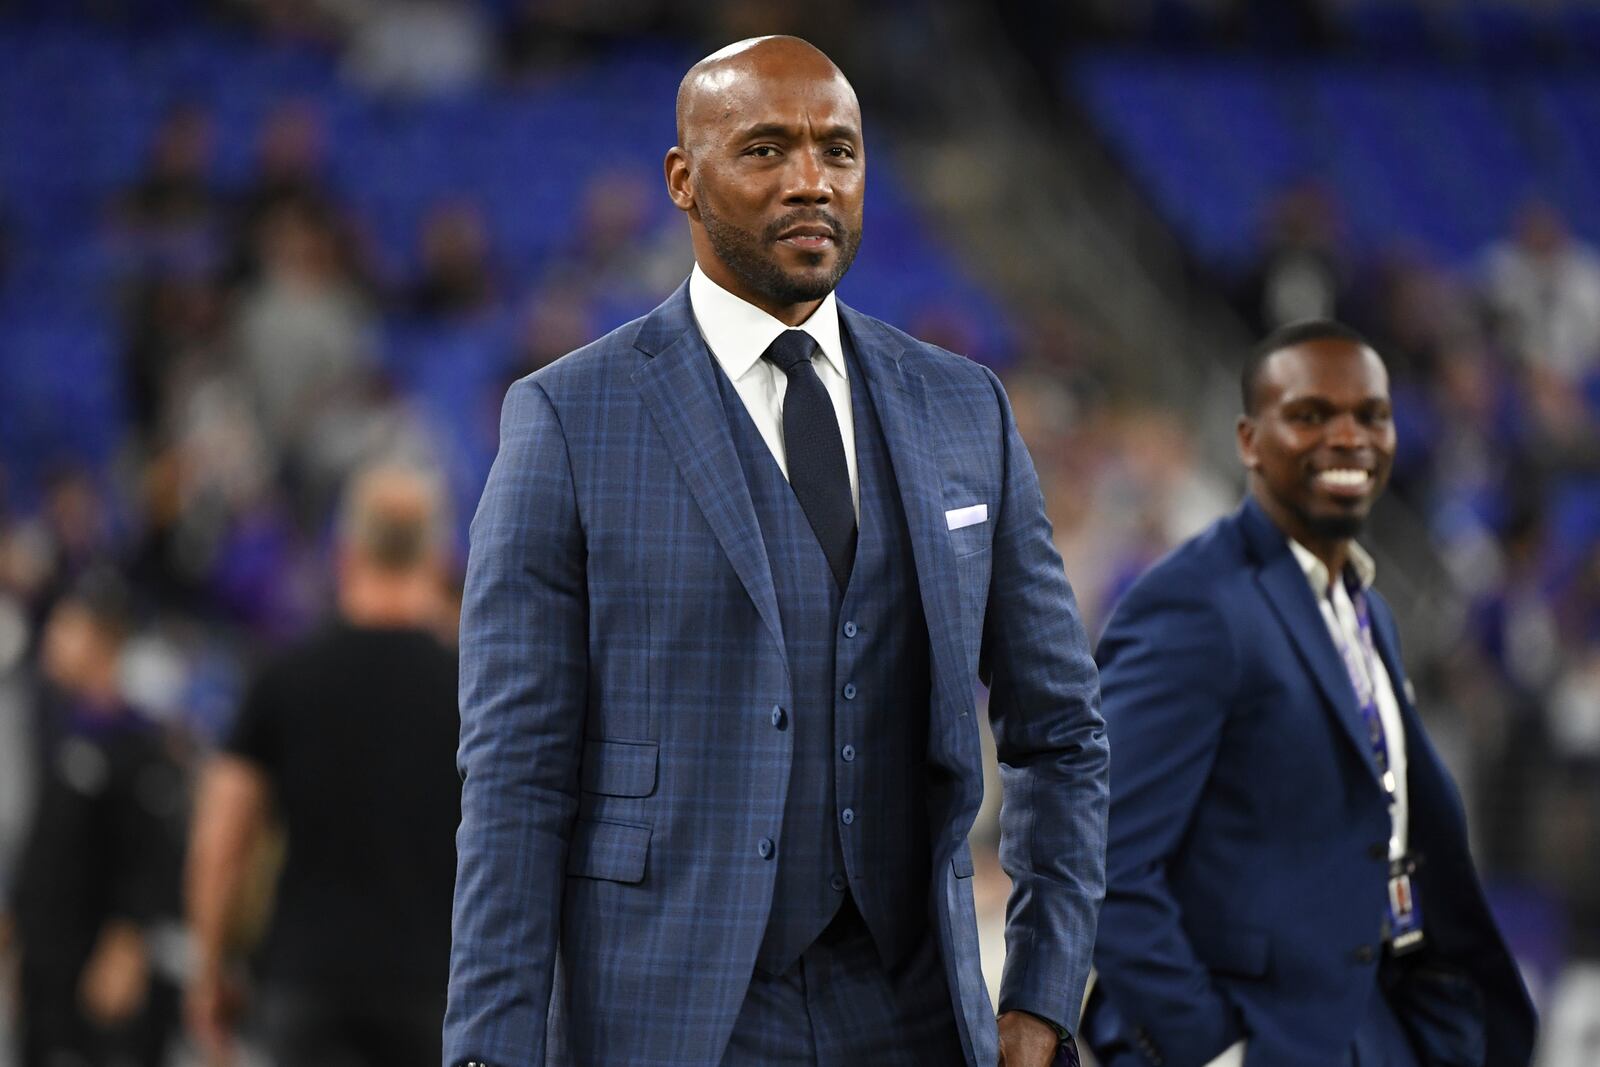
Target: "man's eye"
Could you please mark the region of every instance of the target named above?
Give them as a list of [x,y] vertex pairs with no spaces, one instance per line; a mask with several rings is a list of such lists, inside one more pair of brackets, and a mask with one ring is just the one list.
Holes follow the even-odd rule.
[[829,149],[829,154],[839,158],[852,159],[855,154],[853,150],[846,146],[834,146]]
[[1320,424],[1323,420],[1322,413],[1312,410],[1296,410],[1288,414],[1289,421],[1304,425],[1314,426]]
[[768,145],[756,146],[749,150],[750,155],[762,158],[767,158],[777,155],[775,147]]

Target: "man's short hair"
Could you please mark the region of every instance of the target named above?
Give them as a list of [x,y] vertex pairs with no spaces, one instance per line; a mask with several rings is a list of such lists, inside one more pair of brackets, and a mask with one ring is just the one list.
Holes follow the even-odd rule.
[[1372,347],[1365,337],[1353,328],[1332,319],[1313,319],[1292,323],[1275,329],[1251,349],[1242,367],[1240,381],[1243,410],[1246,415],[1254,415],[1256,411],[1256,385],[1263,365],[1272,355],[1284,349],[1311,342],[1329,340],[1345,341],[1366,348]]
[[445,542],[445,505],[441,481],[429,472],[404,464],[386,463],[368,468],[354,477],[346,489],[338,531],[341,543],[379,569],[393,573],[409,571],[428,564]]

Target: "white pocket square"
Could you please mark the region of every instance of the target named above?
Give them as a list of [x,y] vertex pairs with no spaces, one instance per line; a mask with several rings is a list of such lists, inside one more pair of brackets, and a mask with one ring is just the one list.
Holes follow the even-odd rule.
[[978,504],[970,506],[946,511],[947,526],[951,532],[960,529],[987,521],[987,504]]

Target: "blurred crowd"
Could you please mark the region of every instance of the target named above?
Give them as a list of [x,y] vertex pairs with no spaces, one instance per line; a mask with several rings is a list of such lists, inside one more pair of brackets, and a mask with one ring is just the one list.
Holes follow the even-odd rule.
[[[336,505],[354,473],[382,461],[440,473],[461,510],[475,498],[483,473],[460,453],[492,447],[503,386],[604,331],[621,292],[646,309],[687,274],[690,252],[675,219],[661,225],[655,173],[605,172],[575,206],[579,235],[530,271],[501,263],[484,209],[468,197],[442,199],[420,223],[416,250],[403,267],[380,255],[327,174],[327,125],[315,99],[285,99],[259,126],[250,180],[229,186],[216,178],[214,117],[199,99],[174,106],[154,133],[142,175],[104,207],[104,228],[122,266],[113,283],[127,421],[109,467],[60,456],[26,504],[9,504],[0,475],[0,953],[45,911],[72,919],[70,934],[36,926],[74,961],[81,1009],[137,1046],[175,1033],[187,959],[178,884],[198,768],[227,737],[257,664],[332,612]],[[1346,248],[1331,194],[1309,182],[1274,203],[1256,269],[1232,282],[1236,307],[1258,333],[1291,319],[1331,314],[1364,330],[1390,362],[1402,442],[1392,493],[1425,519],[1460,594],[1461,609],[1438,619],[1416,678],[1466,792],[1487,871],[1525,915],[1517,947],[1544,976],[1600,948],[1600,581],[1600,416],[1600,261],[1547,203],[1529,202],[1505,240],[1468,265],[1442,265],[1417,248]],[[1119,593],[1166,549],[1236,504],[1242,479],[1204,461],[1188,418],[1118,394],[1094,339],[1058,307],[1013,308],[1012,349],[994,353],[1039,469],[1067,569],[1095,632]],[[357,0],[239,0],[214,7],[270,36],[326,40],[341,49],[349,75],[375,92],[431,93],[490,78],[545,78],[614,33],[662,29],[672,4],[369,4]],[[396,375],[383,340],[395,326],[465,324],[496,317],[516,323],[470,425],[442,425]],[[956,308],[931,306],[900,326],[967,352],[984,329]],[[78,818],[59,801],[109,791],[127,794],[125,825]],[[460,514],[434,629],[448,642],[463,550]],[[740,37],[751,12],[734,3],[706,20],[714,37]],[[11,246],[0,202],[0,286]],[[95,888],[94,900],[62,901],[71,886]]]

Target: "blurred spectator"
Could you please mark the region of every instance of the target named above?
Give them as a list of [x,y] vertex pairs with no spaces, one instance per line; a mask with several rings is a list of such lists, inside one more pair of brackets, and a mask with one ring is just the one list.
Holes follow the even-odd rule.
[[1330,190],[1310,179],[1283,191],[1268,207],[1265,245],[1260,263],[1245,281],[1240,294],[1240,310],[1259,336],[1288,323],[1310,319],[1345,317],[1351,288],[1349,274],[1340,250],[1337,209]]
[[1471,301],[1454,279],[1432,261],[1424,250],[1410,244],[1386,249],[1371,272],[1371,284],[1359,287],[1359,306],[1352,313],[1371,329],[1370,335],[1383,353],[1392,377],[1406,383],[1437,374],[1445,349],[1473,332]]
[[338,617],[327,629],[274,658],[254,679],[229,740],[205,772],[197,806],[187,893],[199,965],[187,999],[190,1029],[205,1048],[221,1056],[231,1046],[240,993],[228,972],[230,921],[248,885],[249,856],[274,810],[286,828],[288,849],[271,924],[260,953],[260,988],[255,1003],[263,1037],[278,1067],[316,1067],[324,1064],[438,1067],[445,995],[460,783],[454,764],[457,723],[455,657],[431,632],[449,608],[444,592],[445,527],[440,486],[412,470],[390,467],[359,476],[347,497],[339,528]]
[[420,317],[466,317],[491,307],[497,295],[496,275],[491,263],[486,223],[478,206],[469,200],[455,200],[434,206],[424,221],[422,239],[422,273],[405,301],[408,311]]
[[[26,832],[31,822],[37,767],[30,673],[26,659],[32,637],[24,603],[8,585],[4,561],[0,559],[0,901],[10,899]],[[4,514],[0,511],[0,556],[4,555],[7,532]],[[3,967],[6,934],[0,929],[0,967]]]
[[210,276],[152,273],[138,283],[133,291],[125,329],[124,368],[129,415],[142,444],[151,444],[172,420],[174,402],[220,362],[226,322],[222,297]]
[[6,533],[4,559],[6,581],[28,607],[32,627],[36,633],[53,604],[91,565],[108,557],[113,549],[109,517],[93,472],[77,464],[64,464],[47,473],[42,507],[36,516],[17,523]]
[[495,384],[496,393],[492,398],[496,425],[506,386],[586,343],[586,339],[594,336],[592,310],[589,305],[591,298],[589,291],[581,287],[556,284],[533,292],[526,300],[516,341],[517,347],[512,360],[513,369],[509,380]]
[[468,0],[323,0],[342,22],[349,39],[344,62],[353,81],[376,94],[420,96],[464,90],[480,81],[489,67],[491,51],[488,28],[478,5]]
[[691,255],[680,226],[662,224],[674,221],[656,214],[657,195],[645,176],[634,170],[599,170],[584,188],[577,229],[568,245],[553,258],[553,274],[561,283],[580,287],[622,305],[642,301],[644,305],[628,313],[642,313],[655,300],[681,282],[691,264]]
[[1485,256],[1485,296],[1509,348],[1530,364],[1576,381],[1600,362],[1600,260],[1592,248],[1571,237],[1559,212],[1547,203],[1534,200],[1521,209],[1513,239],[1493,246]]
[[[326,179],[326,133],[319,105],[313,99],[295,98],[280,103],[267,117],[260,130],[253,175],[237,197],[234,241],[228,279],[236,283],[253,281],[258,272],[268,221],[286,207],[295,207],[328,220],[338,219],[338,210]],[[348,269],[353,267],[347,234],[341,233],[340,255]]]
[[667,0],[513,0],[497,36],[500,48],[500,60],[505,70],[514,77],[550,70],[595,57],[607,45],[630,36],[684,31],[684,21],[696,19],[697,14]]
[[212,118],[201,106],[185,103],[168,113],[156,130],[144,172],[118,200],[115,211],[118,224],[132,240],[139,266],[144,270],[174,271],[191,275],[212,265],[224,213],[211,173],[214,140]]
[[236,359],[258,409],[269,446],[289,463],[292,475],[318,464],[307,452],[321,420],[338,419],[366,387],[376,364],[373,350],[375,325],[372,310],[341,256],[335,225],[325,211],[304,202],[281,203],[263,218],[260,232],[261,276],[240,297],[234,336]]
[[21,1062],[30,1065],[71,1064],[89,1067],[161,1067],[178,1019],[177,976],[184,957],[176,923],[185,789],[182,773],[158,730],[127,703],[119,681],[122,652],[132,624],[126,592],[107,574],[86,577],[53,608],[44,630],[40,661],[50,692],[53,733],[36,814],[14,890],[15,935],[20,945]]

